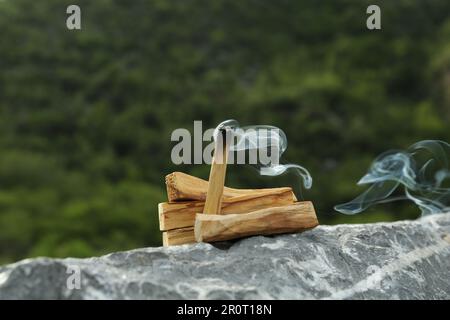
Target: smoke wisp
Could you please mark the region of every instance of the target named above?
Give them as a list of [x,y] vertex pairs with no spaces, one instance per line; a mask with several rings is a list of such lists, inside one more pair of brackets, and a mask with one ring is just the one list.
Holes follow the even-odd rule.
[[288,144],[287,138],[284,132],[280,129],[273,126],[261,125],[247,126],[241,127],[236,120],[226,120],[218,125],[215,130],[214,137],[216,140],[221,129],[226,129],[231,134],[227,137],[230,153],[236,153],[232,156],[244,156],[247,150],[249,157],[247,163],[255,167],[258,171],[260,175],[269,176],[277,176],[289,171],[293,171],[302,179],[303,185],[306,189],[310,189],[312,185],[312,178],[307,169],[300,165],[291,163],[283,164],[281,162],[282,155],[286,151]]
[[[336,211],[350,215],[359,213],[376,204],[391,201],[409,199],[419,207],[423,215],[445,212],[450,210],[450,144],[437,140],[424,140],[414,144],[406,150],[394,151],[389,151],[379,156],[372,164],[367,174],[362,177],[358,183],[359,185],[372,184],[367,190],[352,201],[334,206]],[[392,196],[396,188],[404,188],[404,196]]]

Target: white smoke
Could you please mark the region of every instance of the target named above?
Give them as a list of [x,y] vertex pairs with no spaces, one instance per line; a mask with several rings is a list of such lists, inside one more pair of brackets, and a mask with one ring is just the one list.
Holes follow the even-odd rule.
[[[254,151],[259,151],[257,160],[255,155],[249,162],[255,166],[261,175],[268,176],[278,176],[288,171],[292,171],[299,175],[303,181],[303,185],[306,189],[310,189],[312,185],[312,177],[306,168],[297,164],[281,164],[280,161],[284,152],[286,151],[288,144],[286,135],[282,130],[274,126],[260,125],[240,127],[239,123],[235,120],[226,120],[218,125],[215,130],[214,137],[217,138],[221,129],[226,129],[231,135],[229,138],[229,149],[231,152]],[[270,156],[267,155],[269,150],[270,150]]]
[[[449,165],[450,153],[450,144],[437,140],[425,140],[414,144],[404,151],[389,151],[378,157],[372,164],[368,173],[359,180],[358,184],[372,184],[372,186],[362,194],[350,202],[335,206],[335,210],[345,214],[358,214],[374,204],[404,199],[408,199],[414,202],[420,209],[423,215],[450,211],[450,169]],[[393,192],[400,187],[404,187],[404,196],[392,197]]]

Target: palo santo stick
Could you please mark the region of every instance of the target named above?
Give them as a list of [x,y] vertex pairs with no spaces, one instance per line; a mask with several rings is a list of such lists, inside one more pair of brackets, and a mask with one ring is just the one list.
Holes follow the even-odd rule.
[[216,139],[214,154],[212,161],[207,192],[206,199],[203,211],[204,214],[220,214],[221,210],[222,197],[224,188],[229,147],[228,149],[227,129],[219,129]]
[[[208,181],[196,177],[180,172],[174,172],[166,176],[166,184],[169,203],[170,202],[193,200],[205,201],[208,188]],[[252,199],[274,194],[279,194],[285,192],[292,192],[292,188],[288,187],[257,189],[239,189],[224,187],[222,196],[223,202],[227,202],[230,198],[241,197],[241,199]]]
[[[292,204],[297,201],[294,194],[289,188],[279,188],[276,193],[265,195],[260,195],[254,198],[250,198],[239,196],[227,199],[222,202],[221,211],[222,214],[237,213],[245,213],[261,209]],[[158,205],[160,228],[161,231],[194,226],[196,213],[203,212],[204,206],[204,201],[186,201],[188,202],[162,203]]]
[[163,246],[181,245],[184,244],[195,243],[194,229],[193,227],[189,227],[187,228],[182,228],[163,232],[162,236],[163,240]]
[[308,201],[304,202],[298,202],[294,204],[285,206],[269,208],[255,211],[244,214],[211,215],[197,214],[194,229],[196,242],[209,242],[229,240],[254,235],[262,235],[297,232],[312,228],[318,225],[318,221],[312,203]]

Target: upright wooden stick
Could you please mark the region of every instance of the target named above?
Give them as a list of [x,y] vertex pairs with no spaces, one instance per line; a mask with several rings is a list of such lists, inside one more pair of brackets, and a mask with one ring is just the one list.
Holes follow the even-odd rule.
[[220,214],[222,198],[225,180],[228,155],[229,150],[227,140],[227,129],[224,128],[219,130],[215,145],[214,156],[212,160],[211,169],[209,178],[208,189],[203,214]]

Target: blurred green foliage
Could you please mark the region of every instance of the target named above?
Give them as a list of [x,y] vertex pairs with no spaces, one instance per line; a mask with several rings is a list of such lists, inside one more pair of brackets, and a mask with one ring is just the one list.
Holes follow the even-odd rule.
[[[206,178],[210,169],[205,165],[177,167],[170,162],[170,133],[181,126],[192,130],[194,120],[204,120],[204,127],[213,127],[224,119],[235,118],[244,125],[267,124],[278,126],[286,132],[290,144],[285,158],[309,168],[314,180],[313,188],[303,192],[304,198],[313,200],[322,224],[387,221],[416,217],[419,211],[409,203],[381,205],[353,218],[333,212],[333,205],[352,199],[362,191],[355,183],[365,172],[376,155],[390,148],[404,148],[421,139],[439,139],[450,141],[450,4],[449,0],[377,1],[382,10],[382,31],[366,30],[366,8],[373,1],[259,0],[230,1],[222,0],[115,0],[75,1],[82,8],[82,31],[69,31],[66,27],[66,7],[74,1],[48,0],[2,0],[0,7],[0,264],[37,255],[60,256],[89,256],[114,251],[161,244],[157,223],[157,203],[165,199],[164,176],[171,171],[185,171]],[[231,166],[228,175],[228,186],[253,187],[299,184],[295,177],[289,175],[274,179],[262,178],[247,167]]]

